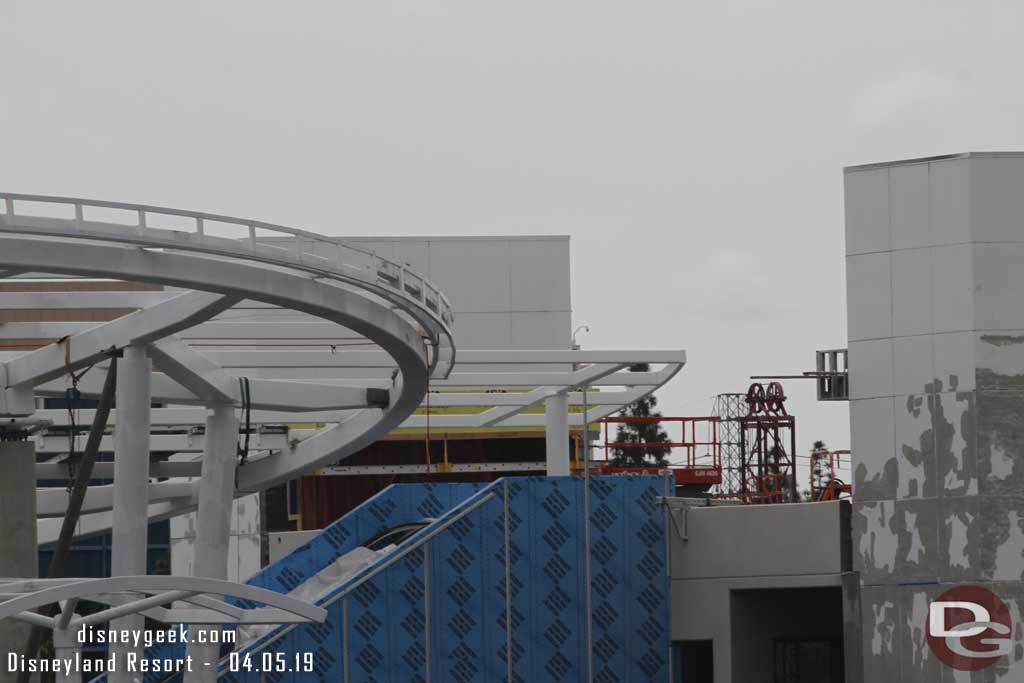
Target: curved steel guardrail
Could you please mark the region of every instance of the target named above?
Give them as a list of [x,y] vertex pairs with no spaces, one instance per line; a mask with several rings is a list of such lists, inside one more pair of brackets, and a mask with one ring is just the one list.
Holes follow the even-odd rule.
[[[435,376],[447,377],[455,363],[455,347],[452,329],[454,317],[450,302],[434,284],[404,264],[378,255],[374,251],[307,231],[255,220],[208,213],[145,205],[78,198],[1,192],[0,231],[58,237],[65,236],[136,244],[140,247],[198,252],[285,266],[370,291],[406,313],[422,327],[430,341],[430,369]],[[73,216],[64,216],[18,212],[18,202],[47,207],[70,206]],[[87,209],[105,209],[123,212],[134,222],[115,222],[108,220],[89,220]],[[155,226],[153,221],[160,216],[189,219],[193,231]],[[211,224],[242,232],[238,237],[226,237],[209,234]],[[276,240],[287,240],[287,246],[274,246]],[[443,370],[437,370],[443,356],[445,362]]]

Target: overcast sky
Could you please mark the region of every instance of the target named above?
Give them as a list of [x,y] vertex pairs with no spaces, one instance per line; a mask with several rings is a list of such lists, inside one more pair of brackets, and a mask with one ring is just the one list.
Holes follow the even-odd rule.
[[[244,215],[333,234],[571,234],[575,318],[593,329],[581,339],[586,348],[686,348],[690,365],[660,396],[666,414],[707,413],[715,393],[745,390],[751,374],[811,370],[815,349],[846,346],[841,168],[851,164],[964,151],[1024,149],[1022,3],[1017,1],[773,2],[450,0],[334,2],[194,1],[52,2],[0,0],[0,188],[17,192],[86,196]],[[819,437],[836,448],[848,446],[847,404],[816,404],[811,381],[788,382],[803,452]]]

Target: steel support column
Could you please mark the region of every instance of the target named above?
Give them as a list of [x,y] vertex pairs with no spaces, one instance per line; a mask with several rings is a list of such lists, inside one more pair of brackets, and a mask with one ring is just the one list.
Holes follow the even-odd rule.
[[[37,544],[35,463],[35,447],[31,441],[2,441],[0,445],[0,538],[0,577],[36,578],[38,569]],[[13,683],[17,677],[17,672],[7,672],[6,660],[9,653],[20,654],[31,629],[28,625],[11,620],[0,621],[0,650],[4,663],[0,668],[0,683]]]
[[568,395],[561,393],[548,397],[545,401],[546,431],[546,452],[547,476],[567,476],[570,472],[569,434],[568,427]]
[[[142,575],[147,574],[148,508],[151,384],[152,366],[145,346],[133,345],[125,348],[119,365],[116,389],[116,404],[119,416],[115,430],[115,447],[111,576]],[[142,676],[125,671],[128,652],[135,651],[141,659],[144,653],[142,648],[117,644],[111,646],[111,655],[117,658],[116,670],[109,674],[110,683],[126,683]],[[144,628],[144,616],[132,615],[110,621],[110,629],[140,631]]]
[[[194,546],[193,576],[228,580],[228,553],[237,456],[239,421],[230,406],[215,406],[206,421],[206,440],[204,446],[202,472],[198,493],[198,508]],[[189,643],[186,653],[192,657],[192,671],[184,674],[185,683],[213,683],[216,679],[220,647],[215,638],[213,643]],[[220,628],[205,629],[193,625],[193,629],[214,633]]]

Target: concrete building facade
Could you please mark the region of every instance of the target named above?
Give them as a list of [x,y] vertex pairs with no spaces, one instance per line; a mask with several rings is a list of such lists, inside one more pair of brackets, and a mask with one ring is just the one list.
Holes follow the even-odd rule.
[[694,499],[668,498],[672,616],[671,631],[675,653],[673,681],[709,683],[768,683],[795,680],[860,682],[860,644],[859,585],[851,566],[849,535],[850,506],[847,501],[777,505],[706,506]]
[[854,476],[853,535],[854,568],[860,573],[864,630],[864,681],[1024,681],[1024,634],[1018,626],[1009,660],[972,675],[945,667],[930,651],[925,636],[929,604],[947,589],[963,584],[983,585],[1000,596],[1019,625],[1024,600],[1024,266],[1024,153],[975,153],[846,168],[846,247],[852,460]]
[[347,243],[370,249],[385,257],[405,262],[441,288],[450,300],[455,317],[455,329],[460,347],[478,349],[556,349],[569,347],[571,331],[570,241],[568,236],[524,235],[520,236],[378,237],[345,237]]

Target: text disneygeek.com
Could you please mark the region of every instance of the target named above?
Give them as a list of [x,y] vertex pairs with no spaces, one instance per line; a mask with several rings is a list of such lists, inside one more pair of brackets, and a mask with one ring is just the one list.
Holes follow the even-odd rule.
[[[15,653],[9,653],[5,663],[7,672],[45,673],[52,672],[68,676],[74,672],[92,674],[122,671],[141,673],[191,672],[205,666],[217,666],[217,662],[198,662],[190,655],[175,657],[145,656],[145,649],[164,644],[234,644],[237,640],[235,630],[196,629],[191,634],[183,625],[165,630],[107,630],[85,627],[76,631],[73,643],[58,647],[55,657],[28,657]],[[259,653],[255,654],[232,652],[226,659],[226,668],[230,671],[313,671],[313,653],[298,653],[293,657],[285,658],[282,653]],[[83,656],[82,647],[88,645],[122,645],[128,649],[120,659],[113,651],[106,657]]]

